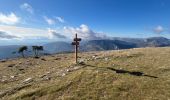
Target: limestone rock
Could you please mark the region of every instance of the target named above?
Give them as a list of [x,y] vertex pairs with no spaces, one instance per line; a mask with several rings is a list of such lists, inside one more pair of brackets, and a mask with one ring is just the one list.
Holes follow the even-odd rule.
[[32,78],[28,78],[24,80],[23,83],[29,83],[33,81],[33,79]]

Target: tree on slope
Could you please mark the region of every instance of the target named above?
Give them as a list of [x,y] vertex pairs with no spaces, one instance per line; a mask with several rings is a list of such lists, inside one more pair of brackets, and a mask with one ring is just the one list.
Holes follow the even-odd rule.
[[28,47],[27,46],[23,46],[18,49],[18,53],[20,53],[24,59],[24,56],[25,58],[24,51],[27,51]]
[[43,51],[43,46],[32,46],[32,49],[34,53],[34,57],[38,57],[39,53],[39,51]]

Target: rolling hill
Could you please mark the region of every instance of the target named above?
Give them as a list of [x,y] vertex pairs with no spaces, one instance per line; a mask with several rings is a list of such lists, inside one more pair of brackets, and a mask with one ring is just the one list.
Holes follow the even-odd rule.
[[59,54],[46,56],[42,56],[40,59],[30,58],[32,57],[26,58],[11,59],[4,61],[0,61],[0,99],[3,100],[76,100],[80,99],[101,100],[125,100],[166,100],[170,99],[170,62],[169,57],[170,59],[170,47],[154,48],[142,48],[123,50],[89,52],[79,53],[79,64],[74,64],[73,54]]

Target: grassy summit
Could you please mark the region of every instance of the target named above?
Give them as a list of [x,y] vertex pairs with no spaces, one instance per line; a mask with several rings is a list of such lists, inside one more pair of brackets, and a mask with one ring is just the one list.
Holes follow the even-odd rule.
[[5,100],[35,100],[33,99],[40,100],[81,100],[79,99],[104,100],[112,99],[121,100],[151,100],[155,99],[162,100],[166,100],[170,99],[170,48],[142,48],[140,49],[134,49],[114,51],[90,52],[85,53],[81,53],[79,60],[85,63],[78,64],[76,65],[72,64],[73,60],[73,54],[59,54],[52,56],[46,56],[39,58],[41,59],[27,58],[25,59],[21,58],[10,60],[0,62],[0,99]]

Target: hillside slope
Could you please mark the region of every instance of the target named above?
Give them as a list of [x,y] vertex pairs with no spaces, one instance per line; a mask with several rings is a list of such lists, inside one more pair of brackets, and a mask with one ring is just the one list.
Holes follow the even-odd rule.
[[140,49],[119,50],[111,51],[93,52],[81,53],[79,59],[82,63],[76,65],[72,63],[74,55],[72,54],[60,54],[49,56],[44,56],[39,59],[30,58],[22,59],[22,58],[4,61],[0,61],[0,99],[5,100],[62,100],[75,100],[79,99],[102,100],[125,100],[166,100],[170,99],[170,48],[138,48]]

